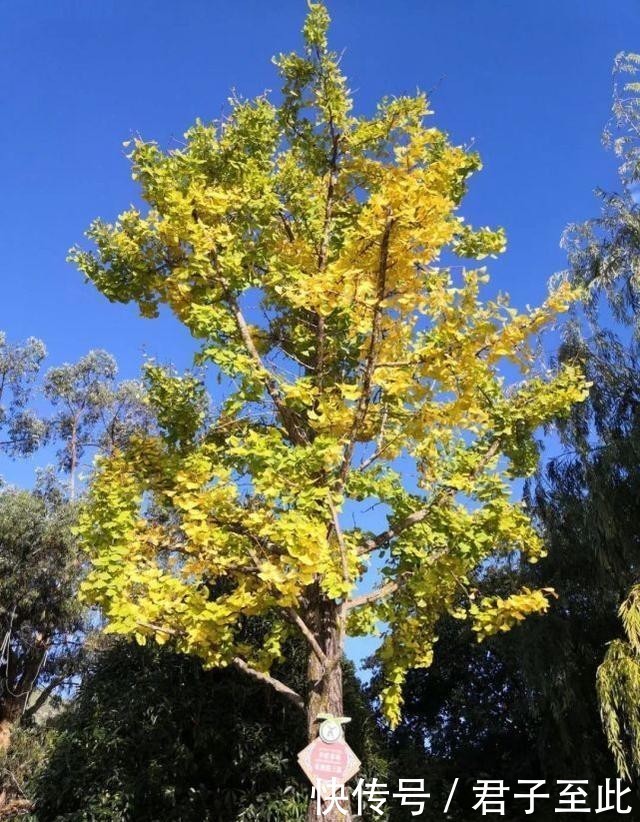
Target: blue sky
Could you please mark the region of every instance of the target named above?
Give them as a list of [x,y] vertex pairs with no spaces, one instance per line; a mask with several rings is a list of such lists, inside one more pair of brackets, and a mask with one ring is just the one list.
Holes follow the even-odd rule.
[[[195,117],[216,118],[222,113],[231,87],[248,96],[278,85],[271,54],[297,47],[306,4],[301,0],[217,2],[213,0],[130,0],[64,0],[12,3],[0,0],[0,88],[3,195],[0,199],[0,325],[13,341],[34,334],[46,341],[52,363],[76,358],[94,346],[114,352],[126,377],[138,373],[143,351],[185,366],[193,344],[172,322],[139,320],[134,308],[109,304],[65,262],[66,253],[94,216],[112,218],[136,197],[121,143],[136,132],[167,145],[179,138]],[[566,223],[594,214],[593,187],[614,185],[615,161],[600,145],[600,134],[611,104],[611,62],[619,49],[640,49],[640,3],[631,1],[543,0],[528,4],[496,0],[400,0],[394,4],[377,0],[332,0],[333,44],[346,49],[344,63],[360,110],[370,111],[381,95],[431,89],[436,123],[461,143],[473,140],[486,165],[473,181],[463,212],[472,223],[505,225],[510,243],[506,255],[491,266],[494,287],[508,289],[519,306],[541,300],[549,276],[565,264],[558,240]]]
[[[109,304],[65,262],[66,253],[94,217],[113,218],[137,197],[121,143],[135,133],[170,146],[196,118],[213,119],[223,115],[231,88],[247,97],[278,86],[271,55],[297,47],[306,5],[302,0],[216,2],[212,0],[91,0],[23,0],[19,3],[0,0],[0,82],[2,182],[0,205],[0,326],[14,342],[33,334],[46,340],[52,365],[77,358],[91,348],[104,347],[117,357],[123,377],[137,376],[144,353],[187,367],[195,345],[169,318],[149,322],[138,318],[134,308]],[[610,109],[612,60],[619,50],[640,50],[640,3],[635,0],[537,0],[531,3],[490,0],[332,0],[334,49],[346,49],[343,62],[360,111],[371,111],[379,97],[430,89],[436,125],[450,132],[457,142],[474,142],[486,165],[474,181],[462,212],[471,223],[505,226],[509,242],[507,254],[491,265],[492,287],[508,290],[517,306],[542,300],[548,277],[565,265],[558,241],[566,224],[595,214],[594,186],[615,186],[615,160],[601,148],[600,135]],[[0,471],[11,480],[23,479],[26,468],[3,462]]]

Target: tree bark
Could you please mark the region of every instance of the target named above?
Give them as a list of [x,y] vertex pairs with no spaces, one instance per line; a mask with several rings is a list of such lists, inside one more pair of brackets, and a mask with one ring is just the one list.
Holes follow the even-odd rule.
[[6,698],[0,700],[0,752],[6,752],[10,746],[13,730],[20,719],[22,712],[23,704],[23,700],[4,697]]
[[[342,633],[340,629],[340,619],[339,606],[330,601],[321,599],[308,620],[327,659],[334,662],[327,673],[314,651],[310,653],[308,661],[307,678],[309,689],[306,700],[308,742],[313,741],[318,735],[318,714],[327,713],[337,716],[343,716],[343,685],[341,659],[342,655]],[[312,799],[309,805],[307,817],[308,822],[318,822],[322,820],[329,822],[351,822],[352,818],[349,802],[345,801],[338,802],[346,814],[339,811],[336,807],[336,803],[327,811],[332,803],[322,801],[318,807],[317,799]]]
[[13,722],[3,717],[0,721],[0,753],[4,753],[9,749],[13,727]]

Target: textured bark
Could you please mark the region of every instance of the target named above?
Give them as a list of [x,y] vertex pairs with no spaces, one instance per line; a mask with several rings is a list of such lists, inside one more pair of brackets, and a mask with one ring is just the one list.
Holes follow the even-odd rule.
[[[309,621],[324,653],[328,660],[337,660],[336,664],[330,666],[330,670],[326,673],[316,654],[311,652],[308,662],[308,674],[309,690],[306,703],[308,742],[313,741],[317,737],[319,724],[317,717],[321,713],[328,713],[338,716],[343,716],[343,688],[341,659],[342,653],[342,639],[340,627],[338,606],[332,602],[320,601]],[[309,822],[317,822],[322,819],[328,822],[349,822],[352,818],[350,809],[345,816],[334,807],[325,816],[323,813],[331,803],[322,803],[319,813],[317,803],[314,799],[309,806],[307,818]],[[345,808],[347,802],[341,802],[341,806]]]
[[14,723],[7,719],[0,719],[0,752],[6,752],[10,745],[12,732]]
[[5,697],[0,703],[0,752],[6,752],[10,746],[13,729],[20,719],[22,713],[23,703],[23,699],[11,699]]

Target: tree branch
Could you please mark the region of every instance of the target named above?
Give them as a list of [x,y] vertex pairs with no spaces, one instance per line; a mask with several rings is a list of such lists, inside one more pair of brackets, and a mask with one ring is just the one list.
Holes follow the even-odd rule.
[[331,497],[331,492],[328,493],[328,503],[332,517],[332,525],[336,535],[340,551],[343,578],[346,583],[350,582],[350,577],[347,559],[346,548],[342,531],[339,520],[338,513]]
[[288,608],[287,611],[291,619],[300,630],[309,644],[321,664],[325,667],[330,663],[313,633],[294,608]]
[[34,716],[43,706],[54,690],[62,685],[70,676],[67,675],[55,678],[50,681],[45,688],[40,691],[35,701],[23,711],[23,719],[27,720]]
[[[334,195],[337,178],[337,169],[339,137],[335,132],[333,123],[330,118],[329,125],[332,136],[332,149],[329,164],[329,173],[323,225],[322,237],[318,254],[318,270],[321,274],[326,268],[328,258]],[[316,313],[316,357],[315,368],[318,387],[322,390],[323,375],[325,355],[325,320],[322,314]]]
[[[329,661],[313,633],[306,623],[293,607],[285,608],[287,614],[292,622],[297,626],[307,641],[322,666],[326,668]],[[248,548],[249,555],[253,563],[253,571],[259,574],[261,562],[256,552]]]
[[239,657],[235,657],[232,663],[236,668],[257,681],[268,685],[298,708],[303,711],[305,710],[305,704],[303,699],[299,694],[277,679],[250,666],[243,660]]
[[399,587],[399,581],[391,581],[377,589],[368,593],[355,597],[345,603],[345,610],[347,611],[357,607],[371,603],[383,598],[397,591]]
[[[455,495],[457,489],[450,487],[443,487],[434,495],[427,505],[413,512],[394,526],[365,541],[358,550],[358,555],[364,555],[382,547],[411,527],[423,521],[428,515],[434,506]],[[500,442],[497,438],[489,447],[478,465],[471,475],[472,480],[477,477],[499,450]]]
[[[257,670],[248,665],[244,660],[239,657],[234,657],[231,664],[236,668],[254,679],[262,683],[270,686],[277,692],[281,694],[297,707],[303,711],[305,708],[305,704],[303,699],[299,694],[277,679],[266,673]],[[144,627],[173,636],[179,636],[181,633],[173,629],[167,628],[150,623],[142,622],[137,623],[142,627]]]
[[389,247],[391,231],[395,222],[393,217],[389,214],[387,218],[381,240],[376,293],[376,302],[374,309],[371,334],[362,382],[362,388],[355,412],[349,440],[345,450],[340,476],[340,484],[344,483],[348,473],[355,446],[358,431],[366,417],[371,400],[371,387],[375,365],[376,356],[381,334],[380,322],[382,315],[381,305],[385,297],[386,289],[386,277],[388,265]]
[[233,313],[240,336],[246,349],[262,376],[265,387],[274,404],[284,426],[292,440],[296,444],[304,444],[306,440],[304,434],[296,424],[291,411],[284,402],[282,397],[277,379],[265,365],[254,343],[251,332],[236,298],[233,294],[227,291],[226,298]]

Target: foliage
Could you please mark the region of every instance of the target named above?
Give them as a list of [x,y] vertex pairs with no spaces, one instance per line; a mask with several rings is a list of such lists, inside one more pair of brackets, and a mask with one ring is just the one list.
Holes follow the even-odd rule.
[[113,357],[103,350],[92,350],[76,362],[50,368],[41,374],[46,352],[44,344],[36,338],[29,338],[23,343],[9,343],[4,333],[0,331],[0,431],[3,435],[0,445],[0,451],[12,457],[29,455],[48,444],[58,446],[57,469],[70,475],[70,485],[73,490],[80,461],[87,450],[108,452],[125,444],[132,431],[149,428],[151,421],[144,399],[143,385],[137,381],[117,381],[117,366]]
[[609,643],[621,634],[615,612],[637,574],[637,520],[640,513],[640,448],[638,408],[640,385],[637,358],[612,337],[599,331],[588,343],[569,332],[559,355],[580,356],[591,385],[589,400],[576,409],[563,429],[558,455],[552,458],[530,489],[527,502],[544,529],[550,553],[546,559],[523,576],[525,584],[535,585],[543,582],[554,587],[559,596],[546,621],[526,626],[521,635],[520,651],[528,685],[538,741],[547,763],[556,772],[578,763],[583,773],[598,776],[609,771],[610,763],[599,722],[595,674]]
[[[455,778],[460,779],[450,811],[451,819],[466,822],[475,799],[472,788],[478,779],[500,779],[513,788],[519,779],[547,779],[549,785],[571,773],[589,780],[592,787],[617,776],[600,724],[594,681],[605,645],[617,632],[609,611],[597,601],[601,589],[580,585],[581,578],[556,544],[550,543],[549,555],[533,568],[504,568],[486,586],[508,590],[535,573],[535,582],[551,572],[560,597],[551,601],[548,616],[531,618],[504,637],[493,636],[478,644],[469,623],[445,617],[438,626],[440,638],[431,668],[410,672],[404,690],[403,721],[390,739],[394,775],[428,779],[433,797],[446,797]],[[554,819],[553,803],[536,810],[536,819]],[[442,805],[429,808],[425,818],[436,820],[442,817]],[[523,818],[513,805],[506,818],[516,820]],[[638,797],[631,796],[630,801],[637,813]],[[574,556],[584,549],[585,542],[578,543]],[[610,607],[614,595],[607,593]]]
[[[425,809],[424,820],[442,820],[442,809],[454,780],[458,779],[457,789],[447,818],[464,822],[470,818],[470,809],[476,801],[471,789],[478,778],[503,779],[506,785],[515,785],[518,779],[541,778],[548,773],[540,765],[536,736],[538,722],[531,712],[524,683],[520,642],[522,633],[534,622],[545,623],[546,618],[528,620],[526,624],[504,637],[490,637],[480,644],[476,642],[470,623],[445,616],[439,623],[440,640],[435,650],[433,665],[429,669],[411,671],[404,687],[405,702],[402,721],[389,740],[394,778],[425,778],[433,798]],[[406,820],[400,807],[390,819]],[[517,577],[503,583],[504,587],[518,581]]]
[[472,605],[469,610],[474,619],[473,629],[476,633],[478,642],[499,632],[508,631],[515,625],[525,619],[526,614],[546,613],[549,607],[548,594],[553,593],[553,589],[544,589],[532,591],[524,585],[520,593],[511,595],[505,599],[501,597],[485,597],[481,600],[480,605]]
[[[73,671],[78,651],[78,634],[82,625],[81,608],[75,595],[81,560],[72,532],[73,508],[54,490],[19,491],[8,488],[0,491],[0,632],[2,639],[0,658],[0,720],[3,724],[3,734],[8,737],[8,726],[18,720],[25,711],[33,713],[41,706],[51,692],[61,685]],[[41,692],[30,707],[29,697],[37,684]]]
[[113,357],[103,350],[92,350],[75,363],[49,368],[44,379],[43,392],[54,411],[47,421],[50,438],[59,443],[58,460],[60,468],[69,474],[71,495],[75,493],[76,472],[86,451],[106,453],[125,444],[133,431],[145,428],[151,423],[144,404],[142,386],[136,381],[116,381],[118,367]]
[[[10,456],[25,455],[44,445],[58,445],[58,465],[36,470],[36,486],[30,491],[4,486],[0,489],[0,747],[6,748],[17,723],[29,719],[77,675],[82,658],[85,629],[83,608],[77,600],[77,592],[85,561],[78,550],[73,530],[76,520],[76,508],[73,503],[77,470],[87,449],[108,451],[125,443],[132,430],[146,425],[149,418],[139,382],[117,383],[114,358],[102,351],[92,351],[74,364],[65,364],[40,375],[45,352],[43,344],[33,338],[20,345],[11,345],[0,334],[0,425],[6,426],[4,450]],[[69,490],[61,484],[60,473],[70,475]]]
[[[640,766],[640,752],[636,739],[637,720],[636,699],[637,695],[636,648],[633,630],[636,615],[637,573],[637,516],[640,487],[640,467],[638,353],[640,307],[637,264],[640,235],[640,211],[637,194],[640,177],[638,130],[640,123],[640,84],[634,79],[640,69],[640,56],[621,52],[614,63],[615,82],[612,124],[605,133],[605,143],[614,150],[619,160],[620,192],[601,194],[604,204],[601,216],[571,231],[569,245],[573,279],[587,284],[590,296],[588,305],[593,321],[603,298],[617,321],[631,328],[633,335],[627,347],[611,334],[596,331],[591,345],[595,371],[606,386],[614,386],[614,391],[600,392],[600,402],[592,402],[594,416],[574,429],[574,438],[583,454],[597,448],[601,453],[588,461],[601,472],[591,483],[599,493],[595,506],[596,526],[608,526],[607,539],[618,538],[615,553],[626,561],[620,581],[634,586],[621,608],[627,641],[616,639],[609,645],[604,662],[598,672],[598,689],[605,732],[620,772],[627,777]],[[575,333],[569,343],[576,347]]]
[[[156,820],[259,820],[295,822],[306,818],[306,791],[293,751],[306,745],[306,730],[298,712],[262,686],[233,671],[204,671],[197,660],[152,646],[141,647],[119,641],[96,657],[92,671],[84,681],[77,701],[55,721],[56,739],[44,769],[30,786],[37,799],[37,822],[128,819],[142,822]],[[384,763],[376,752],[381,747],[368,717],[368,709],[352,670],[347,671],[347,708],[353,717],[354,733],[366,754],[363,762],[368,773],[384,774]],[[289,647],[288,678],[304,688],[304,655]]]
[[28,406],[34,383],[39,373],[46,351],[44,344],[36,338],[30,338],[22,344],[12,344],[8,342],[4,333],[0,331],[0,433],[2,437],[0,444],[0,450],[13,455],[23,455],[34,451],[41,443],[46,433],[46,428],[42,421]]
[[[521,505],[510,498],[510,478],[529,474],[536,466],[535,430],[585,396],[585,381],[570,362],[551,374],[538,366],[529,340],[570,304],[576,293],[561,281],[541,308],[520,315],[503,296],[481,303],[479,293],[487,278],[484,268],[445,268],[439,263],[445,253],[476,259],[499,253],[506,244],[502,231],[470,227],[458,212],[470,175],[482,165],[476,154],[454,145],[425,119],[430,113],[425,95],[384,100],[371,118],[352,115],[353,102],[336,56],[327,45],[328,14],[322,5],[313,3],[304,27],[304,51],[276,58],[283,82],[282,101],[234,99],[223,123],[195,122],[182,147],[165,153],[156,143],[135,139],[130,147],[133,173],[149,210],[129,209],[112,224],[97,220],[87,232],[95,250],[73,249],[70,259],[111,301],[134,302],[150,318],[166,305],[202,344],[198,361],[218,375],[227,393],[211,418],[201,422],[194,408],[192,430],[178,433],[193,380],[152,371],[154,412],[164,425],[159,436],[138,436],[128,448],[101,459],[80,528],[94,567],[83,588],[85,599],[102,607],[112,632],[172,641],[178,649],[201,656],[209,667],[238,663],[263,672],[282,656],[282,639],[305,622],[313,639],[324,608],[341,638],[346,611],[352,614],[348,632],[367,632],[376,621],[386,626],[379,656],[384,669],[383,703],[389,721],[399,721],[402,684],[409,668],[430,664],[437,620],[451,608],[461,582],[490,557],[519,551],[536,560],[544,546]],[[390,527],[375,535],[360,524],[347,530],[337,517],[351,503],[365,499],[383,502]],[[259,647],[238,640],[238,627],[245,616],[270,615],[276,620],[270,638]],[[382,554],[380,587],[363,598],[352,595],[374,554]],[[520,601],[522,614],[541,607],[535,592]],[[509,383],[500,370],[505,361],[523,380]],[[415,488],[402,480],[415,471]]]
[[638,185],[640,181],[640,145],[637,127],[640,120],[640,84],[635,79],[640,69],[640,55],[621,52],[614,62],[615,81],[612,119],[604,135],[604,144],[613,150],[620,161],[619,174],[621,190],[613,192],[597,191],[602,203],[602,212],[598,217],[581,224],[569,226],[565,234],[564,243],[569,253],[572,278],[587,286],[587,304],[592,319],[597,322],[598,307],[604,297],[616,320],[632,327],[637,342],[640,329],[640,284],[637,267],[638,239],[640,232],[640,214],[637,201]]
[[0,819],[19,819],[23,822],[34,822],[36,817],[29,811],[33,811],[32,791],[41,773],[45,769],[56,739],[56,733],[54,729],[44,726],[31,726],[27,727],[19,727],[14,731],[11,748],[7,751],[0,752]]
[[635,585],[619,610],[628,641],[617,639],[610,644],[604,660],[598,671],[597,680],[598,695],[600,700],[603,724],[619,772],[627,779],[640,773],[640,612],[638,605],[640,586]]
[[[481,775],[488,761],[506,782],[537,775],[557,780],[572,771],[597,781],[614,774],[598,710],[621,774],[637,775],[637,658],[631,641],[622,635],[616,613],[621,601],[626,599],[625,614],[637,615],[627,591],[637,591],[638,545],[637,523],[640,517],[640,369],[636,340],[627,341],[624,328],[620,339],[601,325],[609,319],[603,297],[616,319],[637,328],[637,250],[639,246],[637,192],[637,91],[617,80],[613,121],[605,137],[621,158],[622,193],[600,195],[605,204],[602,216],[584,225],[571,227],[564,238],[570,253],[570,278],[588,287],[588,337],[576,318],[565,327],[558,358],[581,363],[590,386],[588,400],[574,407],[569,417],[561,422],[559,451],[529,485],[525,503],[542,527],[549,553],[537,566],[514,564],[497,569],[488,587],[502,588],[502,596],[522,584],[534,588],[551,584],[557,593],[545,618],[529,620],[498,644],[491,639],[475,648],[468,625],[449,618],[440,621],[438,631],[450,653],[437,652],[431,670],[411,673],[405,688],[405,718],[394,739],[398,757],[450,780],[463,773]],[[615,71],[637,67],[637,60],[627,54],[617,57]],[[427,740],[427,761],[420,745]]]

